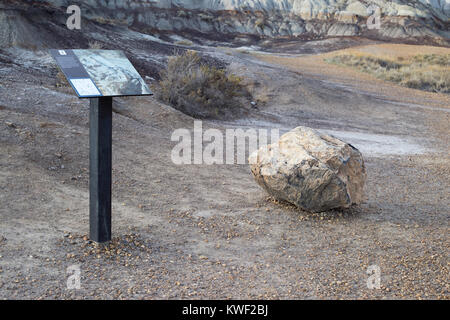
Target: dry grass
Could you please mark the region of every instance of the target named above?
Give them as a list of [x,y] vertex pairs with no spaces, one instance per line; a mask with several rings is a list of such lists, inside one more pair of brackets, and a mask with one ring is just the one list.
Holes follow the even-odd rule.
[[155,91],[160,99],[170,104],[177,109],[187,114],[197,118],[217,118],[226,115],[230,115],[244,106],[251,99],[251,95],[243,83],[241,78],[229,73],[225,70],[212,67],[204,63],[198,53],[191,51],[186,51],[185,53],[178,55],[169,58],[167,69],[161,75],[161,80],[158,87]]
[[120,25],[124,26],[129,24],[128,23],[126,19],[116,19],[105,17],[97,17],[92,20],[94,21],[101,24],[114,25]]
[[450,104],[450,94],[438,93],[408,88],[395,83],[379,79],[370,74],[362,72],[359,69],[342,65],[328,63],[324,59],[343,54],[356,54],[376,56],[379,58],[401,62],[396,59],[400,57],[407,59],[416,55],[425,55],[434,54],[445,55],[450,54],[450,48],[399,44],[377,44],[373,45],[367,45],[319,54],[315,54],[298,56],[279,56],[254,53],[254,56],[263,61],[277,65],[281,65],[293,71],[315,79],[322,79],[351,87],[357,90],[384,96],[395,101],[402,101],[406,103],[426,105],[430,107],[443,108],[449,108]]
[[180,40],[174,43],[177,45],[184,46],[192,46],[194,43],[192,41],[185,39],[184,40]]
[[63,125],[58,123],[48,122],[41,122],[39,125],[40,128],[61,128],[65,126]]
[[357,53],[349,53],[336,55],[325,59],[327,62],[336,64],[349,66],[372,75],[380,79],[396,83],[406,87],[429,91],[431,92],[450,93],[450,54],[428,54],[409,56],[398,56],[391,59],[359,52]]

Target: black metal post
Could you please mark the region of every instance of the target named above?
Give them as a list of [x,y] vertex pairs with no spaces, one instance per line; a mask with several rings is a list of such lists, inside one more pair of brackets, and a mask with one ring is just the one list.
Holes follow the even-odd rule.
[[111,202],[112,148],[112,97],[90,98],[90,178],[89,182],[90,192],[90,239],[97,242],[103,242],[111,240]]

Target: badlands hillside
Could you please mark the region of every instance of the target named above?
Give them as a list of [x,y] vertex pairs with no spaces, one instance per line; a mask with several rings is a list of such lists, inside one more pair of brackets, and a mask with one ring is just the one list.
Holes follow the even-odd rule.
[[[450,2],[446,0],[400,0],[396,1],[376,0],[361,1],[351,0],[166,0],[159,1],[153,0],[88,0],[84,1],[62,0],[1,0],[0,5],[0,19],[3,47],[15,41],[22,42],[36,42],[38,33],[40,39],[50,35],[46,31],[64,23],[63,17],[57,14],[72,4],[79,4],[82,9],[84,28],[91,22],[98,22],[129,27],[140,32],[159,37],[166,34],[177,33],[193,40],[207,38],[212,40],[247,44],[251,44],[272,38],[295,38],[304,40],[319,39],[338,36],[362,36],[374,39],[392,40],[421,43],[448,44],[449,32]],[[31,36],[28,27],[31,23],[35,29]],[[380,17],[380,26],[376,25],[377,20],[368,17]]]

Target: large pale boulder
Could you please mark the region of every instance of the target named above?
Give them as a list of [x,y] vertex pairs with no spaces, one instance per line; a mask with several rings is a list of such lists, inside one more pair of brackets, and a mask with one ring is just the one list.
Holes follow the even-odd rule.
[[277,199],[287,201],[307,211],[320,212],[335,208],[347,208],[362,201],[363,197],[363,188],[366,178],[365,166],[362,155],[355,147],[332,136],[320,133],[310,128],[304,127],[298,127],[281,136],[278,142],[264,146],[250,155],[249,160],[252,172],[258,184],[266,190],[269,194]]

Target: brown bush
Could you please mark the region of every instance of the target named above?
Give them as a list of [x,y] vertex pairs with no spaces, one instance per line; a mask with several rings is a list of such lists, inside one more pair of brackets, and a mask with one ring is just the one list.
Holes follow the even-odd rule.
[[197,118],[218,118],[226,116],[229,117],[240,114],[242,107],[249,103],[251,95],[243,83],[241,78],[226,72],[226,70],[210,66],[203,62],[199,54],[193,51],[187,51],[184,53],[169,58],[167,69],[161,73],[161,80],[156,91],[160,99],[168,103],[177,109],[187,114]]

